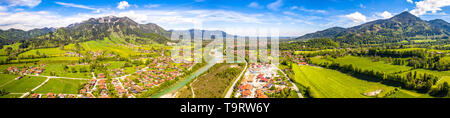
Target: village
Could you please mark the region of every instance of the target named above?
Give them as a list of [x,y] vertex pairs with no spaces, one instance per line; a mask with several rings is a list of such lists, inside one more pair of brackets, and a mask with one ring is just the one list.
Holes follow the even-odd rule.
[[[93,71],[89,72],[92,78],[76,78],[39,75],[44,72],[46,64],[41,64],[38,66],[30,66],[18,67],[12,66],[7,68],[6,72],[20,76],[15,79],[18,80],[25,76],[47,77],[47,81],[43,82],[33,90],[37,89],[41,86],[45,85],[48,80],[53,79],[78,79],[86,82],[83,83],[76,94],[55,93],[51,92],[47,93],[41,93],[27,92],[21,97],[32,98],[134,98],[141,93],[158,86],[168,81],[175,79],[189,69],[195,64],[191,62],[185,63],[173,63],[173,60],[167,56],[160,56],[156,57],[151,57],[146,60],[147,65],[143,66],[136,66],[134,72],[130,73],[126,73],[124,68],[108,69],[106,74],[101,72],[97,73]],[[82,63],[74,63],[66,65],[64,69],[68,72],[70,72],[72,67],[79,66],[84,66],[89,67],[91,63],[84,62]],[[94,56],[94,58],[102,54],[101,50],[96,52],[91,52]],[[102,65],[107,67],[111,64],[107,63]]]
[[287,81],[286,83],[285,79],[284,82],[281,76],[278,72],[278,68],[272,65],[273,64],[257,63],[252,63],[254,64],[250,64],[244,76],[239,84],[238,89],[234,97],[237,98],[269,98],[269,95],[275,93],[279,92],[284,89],[289,88],[290,88]]

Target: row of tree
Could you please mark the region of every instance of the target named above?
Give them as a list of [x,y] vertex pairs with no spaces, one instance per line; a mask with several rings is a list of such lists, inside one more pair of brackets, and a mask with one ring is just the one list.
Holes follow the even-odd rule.
[[348,65],[342,65],[338,63],[333,62],[329,63],[328,62],[324,62],[317,65],[327,68],[347,72],[368,76],[376,78],[381,81],[389,81],[397,83],[400,83],[404,88],[411,89],[427,91],[431,89],[431,87],[435,84],[438,79],[438,77],[428,73],[418,74],[416,70],[414,73],[410,72],[405,74],[396,74],[388,73],[380,71],[372,70],[366,70],[353,66],[352,64]]

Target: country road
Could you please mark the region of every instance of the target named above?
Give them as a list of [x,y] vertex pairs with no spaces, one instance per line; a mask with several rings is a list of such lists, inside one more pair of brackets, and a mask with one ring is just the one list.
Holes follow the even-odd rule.
[[237,82],[238,82],[246,71],[247,69],[248,64],[246,60],[245,63],[246,61],[246,66],[245,67],[242,71],[240,75],[236,78],[232,85],[228,90],[225,96],[225,98],[230,98],[234,88],[235,87]]
[[287,79],[288,77],[289,82],[290,81],[293,86],[292,88],[295,90],[296,90],[297,94],[298,94],[299,98],[304,98],[302,94],[300,92],[298,88],[294,83],[284,72],[285,71],[280,70],[282,69],[277,68],[278,70],[282,72],[285,76]]

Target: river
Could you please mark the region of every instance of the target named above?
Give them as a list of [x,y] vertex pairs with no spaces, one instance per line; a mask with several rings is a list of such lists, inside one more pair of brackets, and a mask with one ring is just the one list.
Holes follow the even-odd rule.
[[[152,96],[152,98],[169,97],[173,97],[173,94],[177,93],[175,92],[177,91],[183,87],[192,80],[208,70],[210,68],[215,65],[219,60],[220,62],[222,58],[223,60],[223,55],[218,55],[217,50],[212,50],[213,53],[214,51],[214,55],[209,54],[208,56],[212,57],[212,59],[209,59],[208,64],[204,66],[190,74],[189,76],[183,79],[176,82],[175,84]],[[207,60],[206,58],[205,60]]]

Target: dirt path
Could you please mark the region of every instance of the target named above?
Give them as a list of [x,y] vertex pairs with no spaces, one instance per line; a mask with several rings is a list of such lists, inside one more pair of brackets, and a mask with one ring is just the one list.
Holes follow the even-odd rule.
[[195,98],[195,94],[194,89],[192,86],[192,82],[189,86],[191,86],[190,89],[191,87],[192,97],[193,98]]

